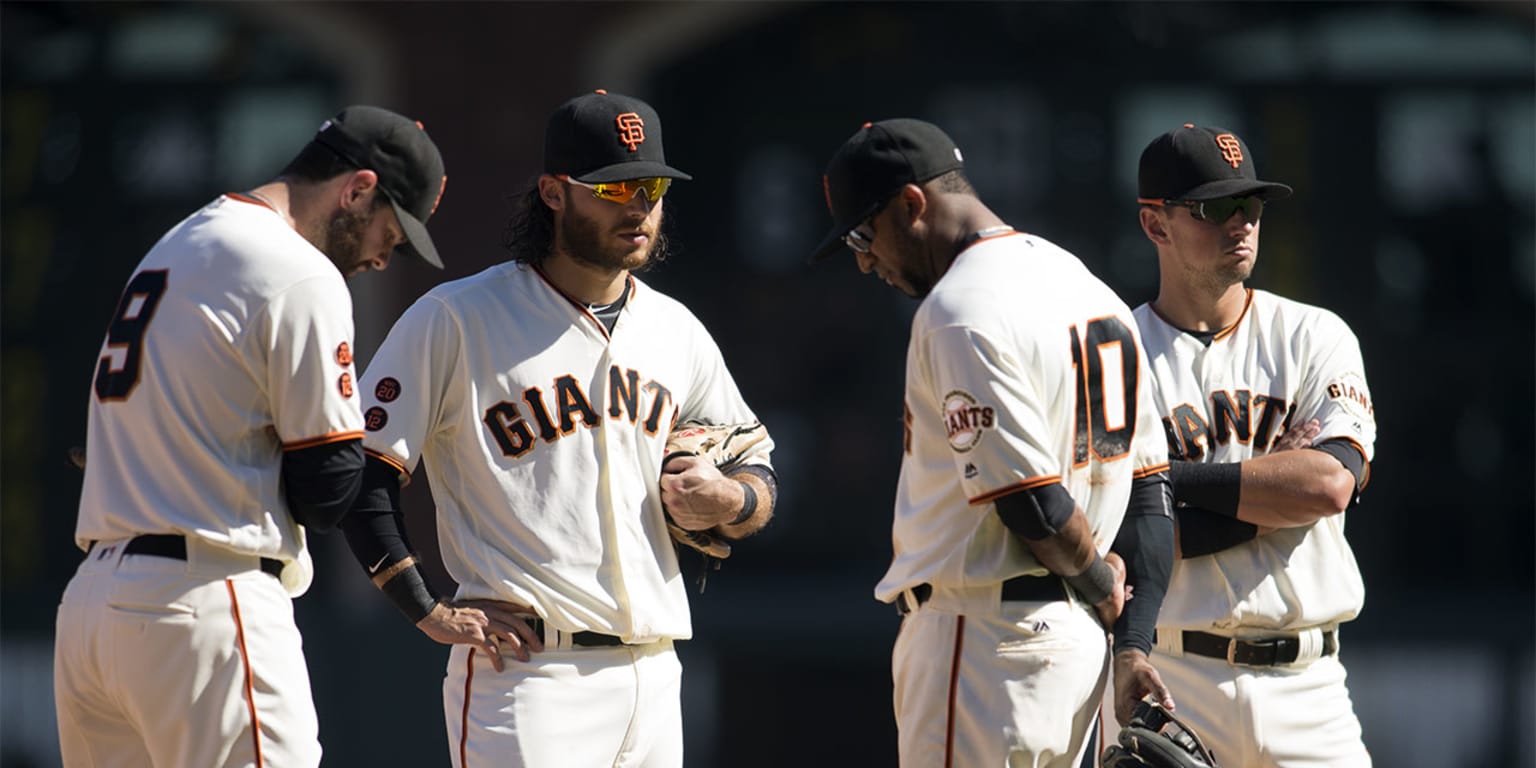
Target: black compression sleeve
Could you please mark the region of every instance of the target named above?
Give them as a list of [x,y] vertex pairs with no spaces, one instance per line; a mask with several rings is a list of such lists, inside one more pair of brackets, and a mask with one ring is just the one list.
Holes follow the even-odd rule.
[[1357,489],[1361,487],[1364,477],[1366,462],[1358,447],[1352,441],[1342,438],[1332,438],[1309,448],[1326,453],[1336,458],[1354,476]]
[[1257,536],[1257,526],[1234,518],[1216,514],[1202,508],[1191,506],[1181,506],[1176,509],[1181,558],[1186,559],[1215,553],[1251,540]]
[[323,532],[335,527],[352,505],[358,492],[364,469],[364,455],[360,438],[283,452],[281,473],[289,510],[295,521],[314,531]]
[[1111,548],[1125,560],[1127,585],[1133,588],[1133,598],[1127,602],[1113,629],[1115,652],[1131,646],[1150,654],[1157,617],[1168,587],[1174,558],[1174,533],[1171,484],[1166,473],[1160,472],[1134,481],[1132,494],[1125,519]]
[[1193,505],[1216,513],[1236,517],[1240,500],[1241,484],[1241,463],[1202,463],[1173,460],[1170,464],[1169,478],[1172,483],[1174,497],[1179,505]]
[[[361,489],[351,510],[341,525],[354,556],[371,577],[412,556],[412,549],[407,537],[399,500],[400,476],[395,467],[370,455],[367,460]],[[438,599],[415,565],[410,565],[381,587],[395,606],[414,623],[432,609]]]

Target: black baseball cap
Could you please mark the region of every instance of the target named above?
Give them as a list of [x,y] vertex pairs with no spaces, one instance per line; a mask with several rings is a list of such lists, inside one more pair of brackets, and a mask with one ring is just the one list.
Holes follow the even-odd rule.
[[355,105],[347,107],[321,125],[314,139],[362,169],[373,170],[378,176],[378,185],[393,206],[407,240],[400,248],[414,253],[432,266],[442,268],[443,264],[424,224],[436,209],[447,183],[440,153],[419,122],[382,108]]
[[1256,196],[1265,200],[1286,198],[1292,194],[1292,188],[1282,183],[1262,181],[1257,178],[1252,156],[1246,144],[1234,133],[1223,128],[1197,126],[1187,123],[1154,139],[1141,153],[1138,176],[1138,197],[1142,200],[1208,200],[1229,197]]
[[841,145],[830,161],[823,179],[823,189],[834,223],[810,256],[810,261],[815,262],[829,255],[840,246],[845,235],[874,213],[906,184],[923,182],[951,171],[963,168],[963,155],[947,134],[935,125],[918,119],[896,118],[865,124]]
[[567,175],[578,181],[589,183],[609,182],[656,177],[691,180],[691,176],[666,164],[659,116],[650,105],[640,99],[599,90],[572,99],[559,106],[547,121],[544,149],[544,171],[553,175]]

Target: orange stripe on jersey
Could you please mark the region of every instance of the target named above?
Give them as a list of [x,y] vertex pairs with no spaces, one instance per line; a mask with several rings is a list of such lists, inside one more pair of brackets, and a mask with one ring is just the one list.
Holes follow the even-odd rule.
[[1061,478],[1057,475],[1032,478],[970,498],[967,502],[972,506],[986,503],[1010,494],[1054,483],[1060,482]]
[[[533,269],[547,284],[587,317],[603,335],[606,340],[611,340],[607,329],[602,322],[597,319],[588,308],[586,303],[572,296],[557,286],[539,266],[534,265]],[[635,289],[634,280],[631,275],[626,274],[627,290],[633,292]]]
[[244,203],[256,205],[267,208],[274,211],[277,210],[263,201],[250,196],[239,193],[226,193],[225,196],[232,200]]
[[395,468],[401,475],[408,475],[406,468],[400,461],[391,456],[366,448],[364,450],[365,456],[377,459]]
[[1134,479],[1140,479],[1158,473],[1170,471],[1170,464],[1165,462],[1161,464],[1155,465],[1134,470],[1132,474]]
[[467,743],[469,730],[468,719],[472,690],[472,684],[474,668],[473,660],[478,649],[471,646],[466,659],[466,676],[463,694],[464,702],[461,713],[461,732],[458,745],[459,755],[459,765],[463,768],[468,768],[467,755]]
[[286,451],[297,450],[328,444],[363,438],[364,431],[350,431],[346,432],[333,433],[317,437],[282,444],[282,450]]
[[951,768],[953,763],[953,753],[956,712],[955,700],[957,695],[958,679],[961,663],[965,618],[963,615],[958,617],[952,658],[946,721],[946,734],[944,768]]
[[253,673],[238,602],[232,579],[224,579],[230,597],[238,647],[243,660],[244,670],[244,695],[249,713],[252,732],[255,766],[259,768],[263,766],[261,743],[261,726],[254,699]]
[[1363,465],[1362,473],[1357,490],[1363,490],[1368,484],[1370,479],[1371,469],[1370,461],[1366,457],[1366,452],[1361,444],[1349,436],[1338,436],[1329,440],[1335,439],[1347,441],[1360,453]]
[[1253,289],[1249,287],[1246,291],[1246,300],[1242,311],[1237,320],[1230,325],[1220,331],[1213,337],[1213,341],[1220,341],[1225,339],[1231,335],[1246,317],[1251,308],[1253,300]]

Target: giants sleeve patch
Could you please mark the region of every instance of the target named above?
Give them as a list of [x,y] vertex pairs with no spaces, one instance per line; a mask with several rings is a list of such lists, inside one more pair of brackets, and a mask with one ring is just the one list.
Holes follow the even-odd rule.
[[1374,421],[1374,409],[1367,386],[1362,375],[1351,371],[1335,379],[1328,384],[1326,390],[1329,397],[1358,419]]
[[995,411],[993,407],[981,405],[973,395],[960,390],[955,390],[946,395],[943,405],[943,415],[948,443],[954,451],[962,453],[971,451],[980,441],[986,429],[994,427],[995,421]]

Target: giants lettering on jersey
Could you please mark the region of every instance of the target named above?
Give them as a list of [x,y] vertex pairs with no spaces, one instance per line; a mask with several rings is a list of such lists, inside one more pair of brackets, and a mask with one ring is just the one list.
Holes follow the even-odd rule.
[[[550,442],[574,432],[578,421],[587,428],[596,428],[602,420],[575,376],[566,374],[556,378],[549,392],[533,386],[523,390],[521,403],[504,400],[488,408],[482,420],[504,454],[511,458],[519,458],[531,451],[538,441]],[[669,389],[655,381],[647,381],[641,386],[639,372],[611,365],[608,374],[608,416],[613,419],[627,418],[633,424],[645,413],[643,425],[647,433],[655,435],[662,426],[664,414],[671,410],[672,397]],[[671,417],[665,423],[671,427]]]
[[1175,407],[1171,416],[1163,419],[1170,458],[1189,461],[1201,461],[1209,451],[1233,441],[1253,445],[1255,454],[1266,453],[1273,441],[1289,424],[1294,404],[1287,404],[1284,399],[1267,395],[1254,395],[1248,390],[1227,391],[1219,390],[1210,394],[1210,423],[1206,420],[1203,409],[1187,403]]

